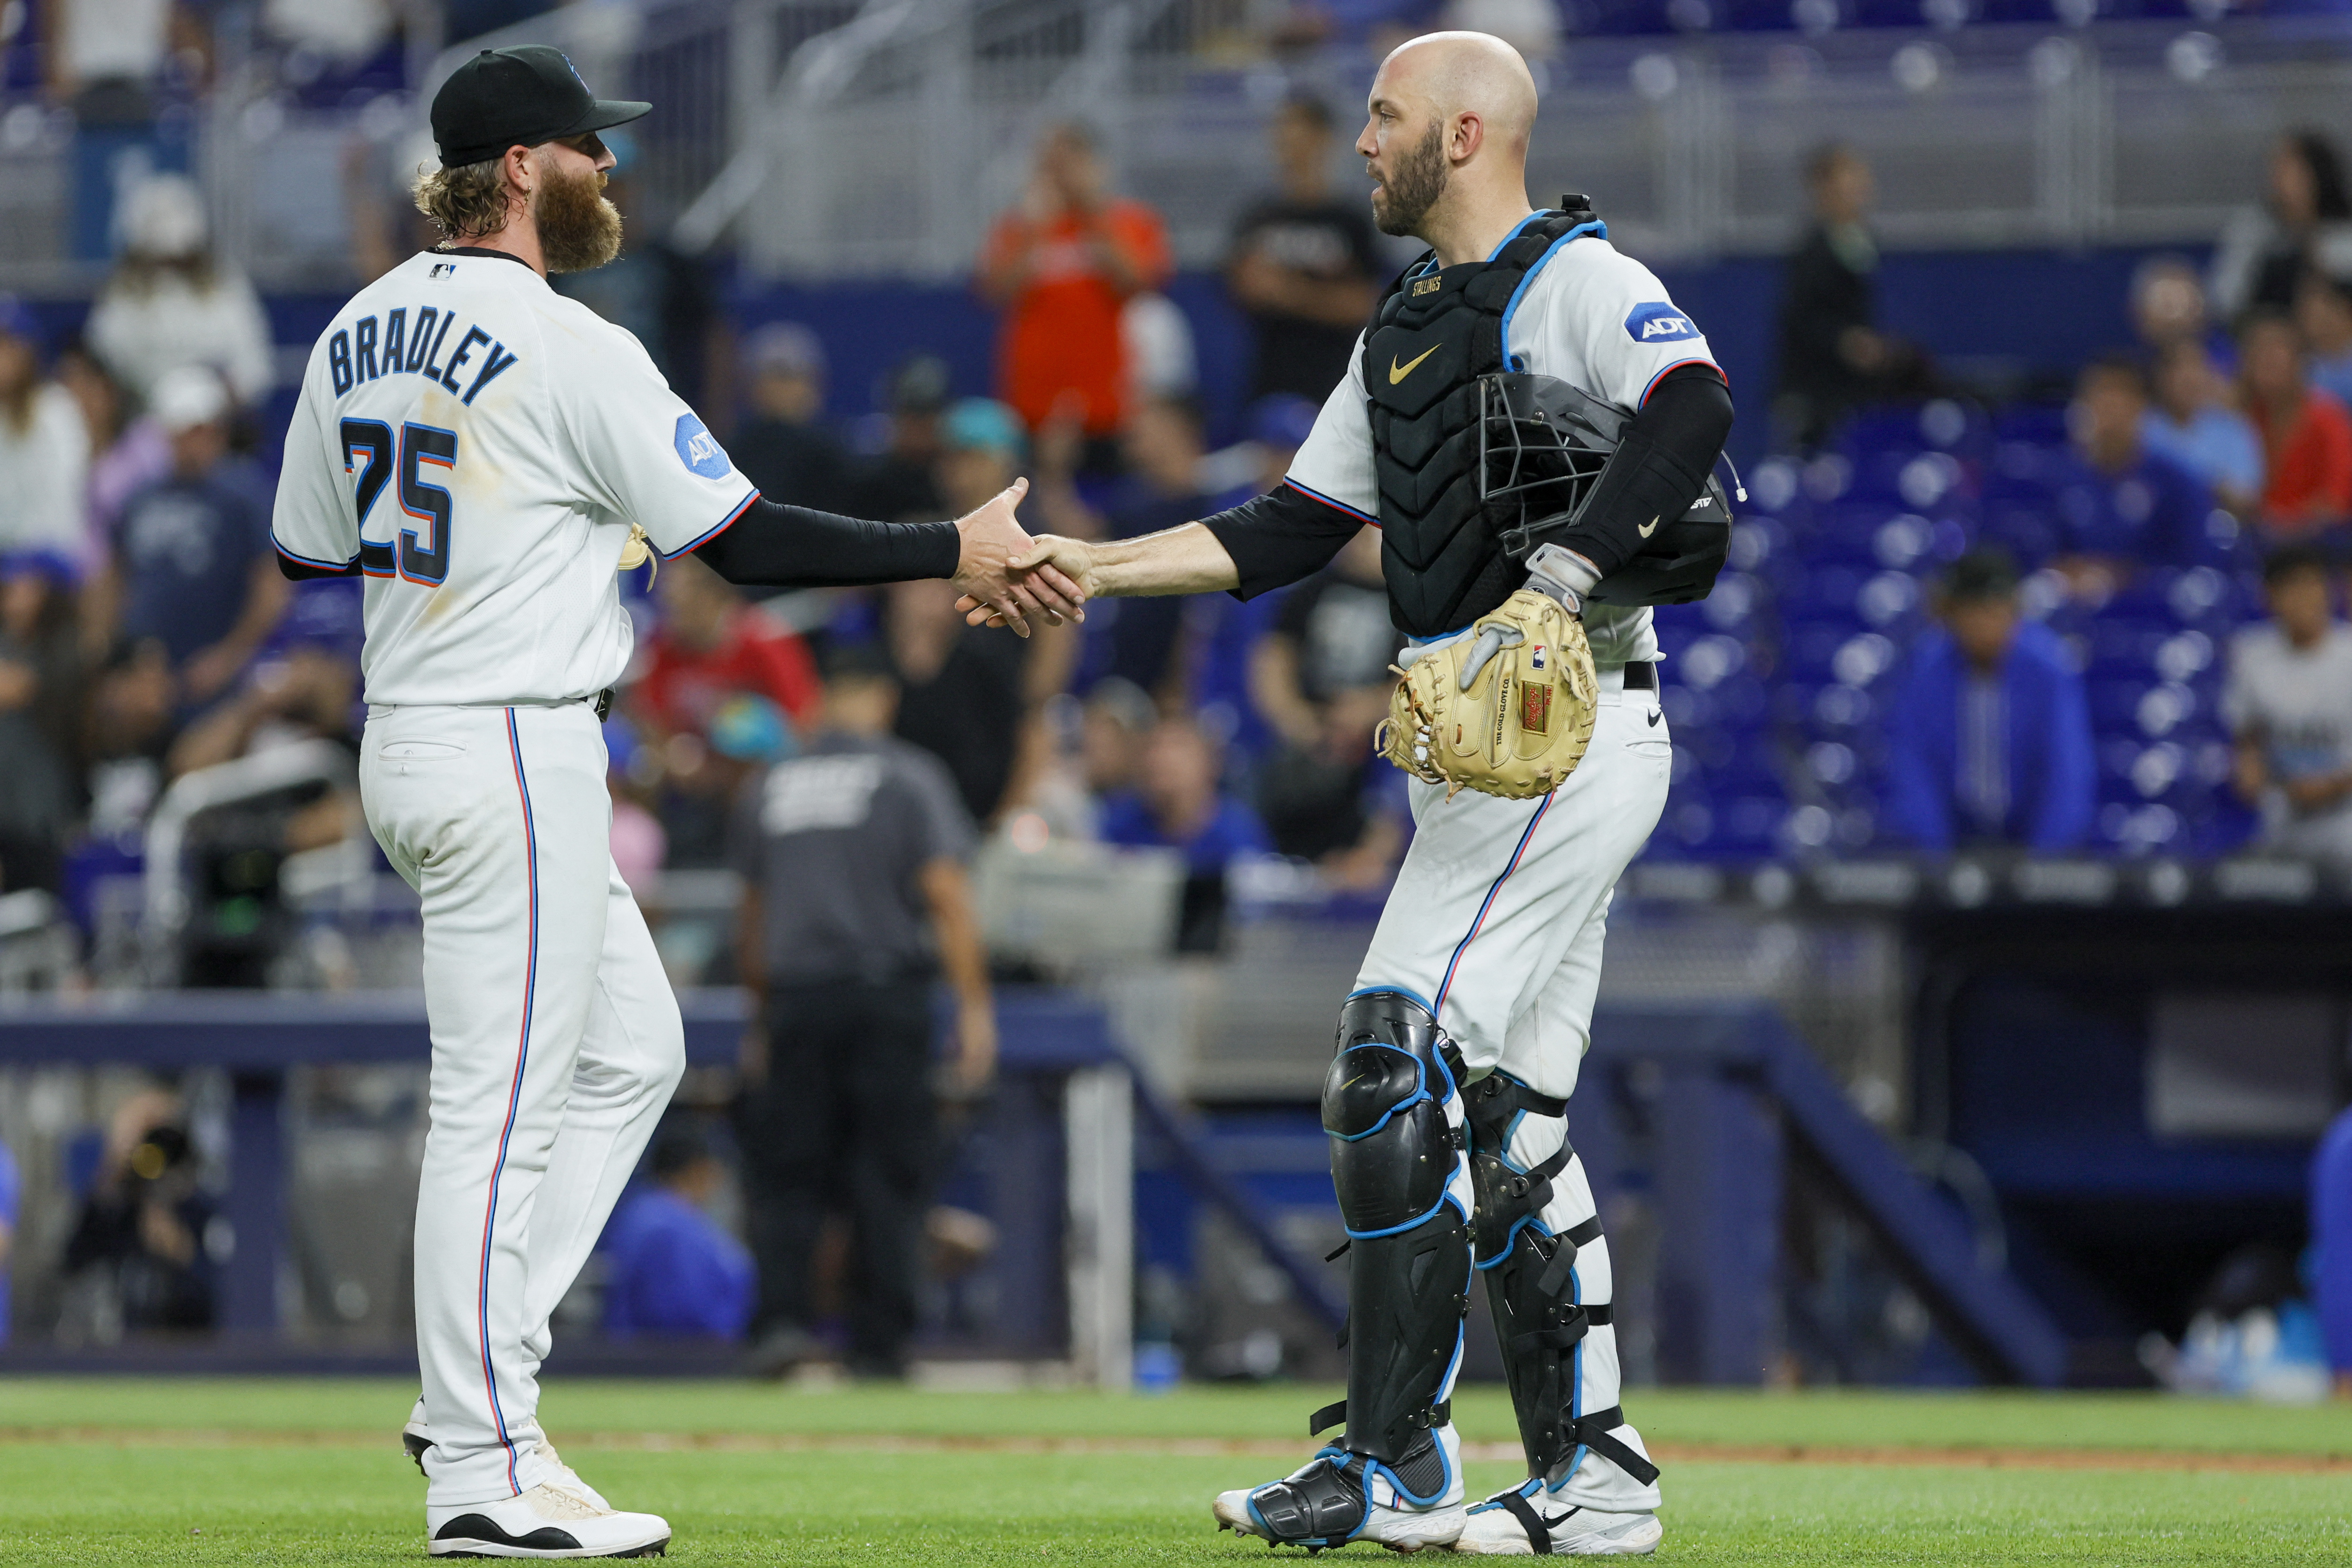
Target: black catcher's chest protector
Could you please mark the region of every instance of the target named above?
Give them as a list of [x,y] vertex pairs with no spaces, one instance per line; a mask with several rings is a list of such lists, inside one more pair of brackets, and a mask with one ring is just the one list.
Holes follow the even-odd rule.
[[1590,207],[1539,214],[1490,260],[1422,273],[1419,264],[1402,277],[1381,303],[1365,341],[1363,363],[1383,535],[1383,564],[1395,626],[1410,636],[1433,637],[1457,629],[1500,605],[1526,574],[1507,560],[1496,534],[1518,514],[1501,515],[1481,500],[1481,376],[1517,368],[1505,363],[1504,315],[1525,277],[1556,241],[1593,219]]

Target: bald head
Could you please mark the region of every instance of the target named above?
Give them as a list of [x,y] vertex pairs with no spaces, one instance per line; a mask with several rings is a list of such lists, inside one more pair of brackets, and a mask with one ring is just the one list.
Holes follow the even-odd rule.
[[1370,89],[1367,124],[1356,145],[1375,182],[1372,216],[1382,231],[1426,239],[1447,263],[1478,255],[1526,216],[1525,164],[1537,111],[1537,91],[1531,73],[1517,51],[1499,38],[1473,31],[1431,33],[1402,46],[1385,58]]
[[1475,115],[1482,121],[1490,155],[1507,153],[1523,161],[1537,114],[1537,89],[1526,62],[1514,47],[1490,35],[1463,30],[1428,34],[1402,45],[1386,58],[1371,89],[1376,99],[1385,90],[1402,99],[1421,100],[1437,116]]

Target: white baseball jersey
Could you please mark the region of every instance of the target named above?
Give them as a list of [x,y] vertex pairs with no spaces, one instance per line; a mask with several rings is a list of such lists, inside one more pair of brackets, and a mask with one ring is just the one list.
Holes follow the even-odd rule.
[[701,422],[669,388],[635,337],[555,291],[530,266],[493,252],[420,253],[359,293],[338,314],[312,351],[287,442],[272,529],[278,551],[302,565],[364,573],[364,693],[371,703],[404,706],[555,703],[588,697],[619,680],[632,650],[632,626],[619,601],[615,570],[635,521],[665,557],[696,547],[741,516],[759,497]]
[[[1646,267],[1617,251],[1604,237],[1591,237],[1556,243],[1531,268],[1504,321],[1506,356],[1517,371],[1554,377],[1624,411],[1638,411],[1662,376],[1685,363],[1715,364],[1702,333]],[[1347,378],[1334,387],[1286,477],[1292,486],[1377,524],[1379,496],[1360,334]],[[1597,664],[1611,665],[1658,658],[1650,609],[1591,604],[1582,617]]]

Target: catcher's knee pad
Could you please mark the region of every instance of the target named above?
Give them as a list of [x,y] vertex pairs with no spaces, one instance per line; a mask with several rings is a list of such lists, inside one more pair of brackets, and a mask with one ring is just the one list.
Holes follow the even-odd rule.
[[1341,1011],[1336,1053],[1322,1098],[1323,1125],[1332,1140],[1332,1172],[1350,1251],[1348,1399],[1318,1415],[1317,1428],[1345,1419],[1344,1448],[1379,1461],[1412,1501],[1431,1501],[1451,1485],[1444,1449],[1428,1439],[1450,1417],[1448,1394],[1458,1363],[1470,1266],[1465,1139],[1460,1127],[1460,1057],[1426,1009],[1398,992],[1373,991],[1350,997]]
[[1659,1473],[1649,1461],[1608,1433],[1624,1423],[1618,1408],[1580,1414],[1574,1407],[1580,1374],[1575,1357],[1589,1329],[1611,1322],[1611,1305],[1576,1301],[1574,1266],[1579,1248],[1599,1240],[1602,1230],[1597,1215],[1555,1236],[1540,1219],[1553,1194],[1552,1183],[1574,1156],[1564,1132],[1558,1151],[1539,1163],[1522,1167],[1508,1153],[1512,1135],[1527,1117],[1565,1120],[1565,1101],[1539,1094],[1499,1071],[1465,1089],[1471,1173],[1475,1192],[1475,1266],[1483,1273],[1530,1474],[1554,1485],[1574,1466],[1580,1447],[1601,1452],[1646,1485]]

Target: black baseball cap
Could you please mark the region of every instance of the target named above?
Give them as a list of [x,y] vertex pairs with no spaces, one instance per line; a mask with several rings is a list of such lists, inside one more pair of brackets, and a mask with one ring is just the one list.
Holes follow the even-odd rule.
[[2014,559],[2005,551],[1996,546],[1974,549],[1955,559],[1944,573],[1942,585],[1946,598],[1955,605],[2008,599],[2017,592],[2021,579]]
[[532,146],[625,124],[648,113],[652,105],[640,101],[595,99],[562,51],[544,44],[484,50],[457,68],[437,90],[431,107],[431,124],[445,168],[455,168],[499,157],[512,145]]

